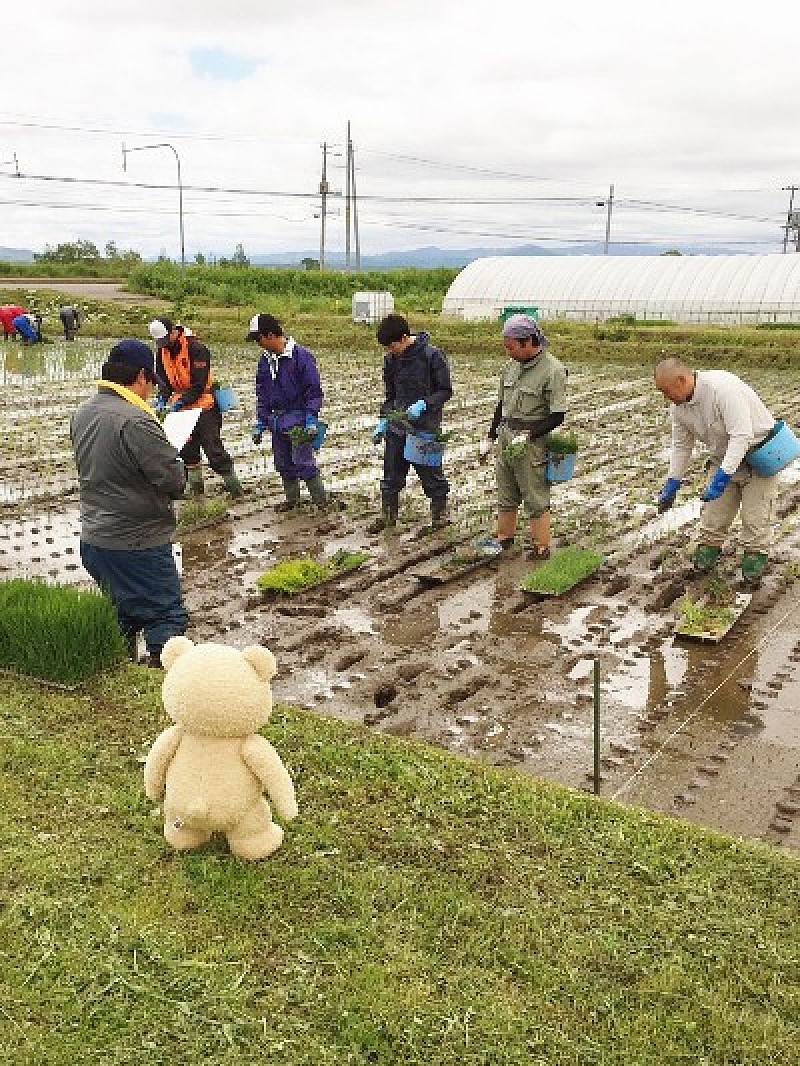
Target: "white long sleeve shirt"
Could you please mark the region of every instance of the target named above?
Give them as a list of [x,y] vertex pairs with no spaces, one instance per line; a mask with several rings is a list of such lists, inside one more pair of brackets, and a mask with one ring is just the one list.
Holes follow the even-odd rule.
[[669,477],[682,479],[686,473],[696,440],[702,441],[707,447],[711,456],[728,475],[733,475],[749,449],[764,439],[774,426],[775,419],[752,388],[735,375],[725,370],[697,371],[693,398],[683,403],[670,405],[672,425],[672,447]]

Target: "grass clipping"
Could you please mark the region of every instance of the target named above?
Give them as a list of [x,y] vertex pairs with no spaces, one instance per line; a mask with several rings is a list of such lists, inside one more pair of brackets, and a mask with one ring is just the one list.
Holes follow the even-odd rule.
[[569,547],[558,552],[549,560],[538,566],[526,575],[522,582],[522,588],[527,591],[554,594],[562,593],[593,573],[602,565],[603,558],[602,554],[592,549]]
[[259,590],[267,593],[291,595],[358,568],[370,557],[366,552],[351,552],[341,548],[329,560],[321,561],[310,558],[287,559],[274,565],[257,579],[256,584]]
[[118,626],[115,611],[109,599],[99,591],[84,590],[27,579],[15,579],[0,583],[0,667],[15,670],[39,679],[62,683],[75,683],[122,661],[126,654],[126,645]]

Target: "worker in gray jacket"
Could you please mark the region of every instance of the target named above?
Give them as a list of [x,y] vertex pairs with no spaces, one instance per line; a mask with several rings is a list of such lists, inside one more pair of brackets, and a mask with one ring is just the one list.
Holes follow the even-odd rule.
[[79,476],[81,520],[80,557],[87,572],[111,597],[134,661],[140,630],[144,633],[150,667],[159,667],[162,647],[168,638],[185,632],[188,622],[172,547],[172,539],[176,524],[173,502],[184,494],[186,476],[184,465],[148,403],[155,390],[154,356],[150,348],[141,341],[126,338],[113,346],[102,369],[97,393],[78,407],[71,420],[71,437]]
[[707,446],[712,462],[711,476],[702,494],[703,506],[700,524],[700,540],[692,560],[698,573],[710,573],[716,565],[729,529],[737,513],[741,510],[742,576],[747,583],[758,583],[766,567],[771,537],[771,517],[778,484],[776,475],[765,477],[755,475],[746,462],[747,453],[764,442],[776,426],[775,419],[752,388],[735,375],[723,370],[695,371],[676,357],[660,361],[655,370],[655,385],[671,403],[672,447],[668,477],[658,499],[659,511],[663,512],[672,506],[687,471],[695,443],[698,439]]

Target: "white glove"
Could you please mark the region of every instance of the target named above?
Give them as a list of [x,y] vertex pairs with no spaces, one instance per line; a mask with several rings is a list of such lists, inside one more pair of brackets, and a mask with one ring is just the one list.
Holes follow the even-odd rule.
[[487,458],[494,446],[494,441],[487,438],[485,438],[480,441],[479,448],[479,457],[483,459]]

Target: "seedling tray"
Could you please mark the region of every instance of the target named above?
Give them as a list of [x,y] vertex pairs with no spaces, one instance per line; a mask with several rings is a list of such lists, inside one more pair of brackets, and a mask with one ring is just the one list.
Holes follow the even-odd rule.
[[[523,582],[520,586],[524,598],[531,602],[540,602],[547,599],[556,598],[570,592],[576,587],[594,577],[606,560],[598,554],[597,560],[592,560],[592,569],[584,573],[578,573],[574,579],[556,590],[548,589],[529,589]],[[565,556],[572,551],[574,555],[576,550],[568,548],[555,553],[551,559],[540,564],[542,569],[559,562],[559,555]]]
[[474,554],[472,561],[466,561],[461,565],[451,565],[465,552],[453,552],[444,557],[437,557],[430,564],[411,571],[411,575],[423,584],[434,585],[442,585],[469,574],[494,562],[501,557],[501,552],[487,552]]
[[[730,612],[730,620],[723,625],[712,630],[702,632],[686,630],[684,621],[679,617],[674,630],[675,635],[683,639],[699,641],[709,643],[717,643],[725,637],[747,608],[752,600],[752,595],[748,593],[736,593],[734,602],[727,608]],[[708,606],[707,600],[704,596],[697,601],[699,607]]]

